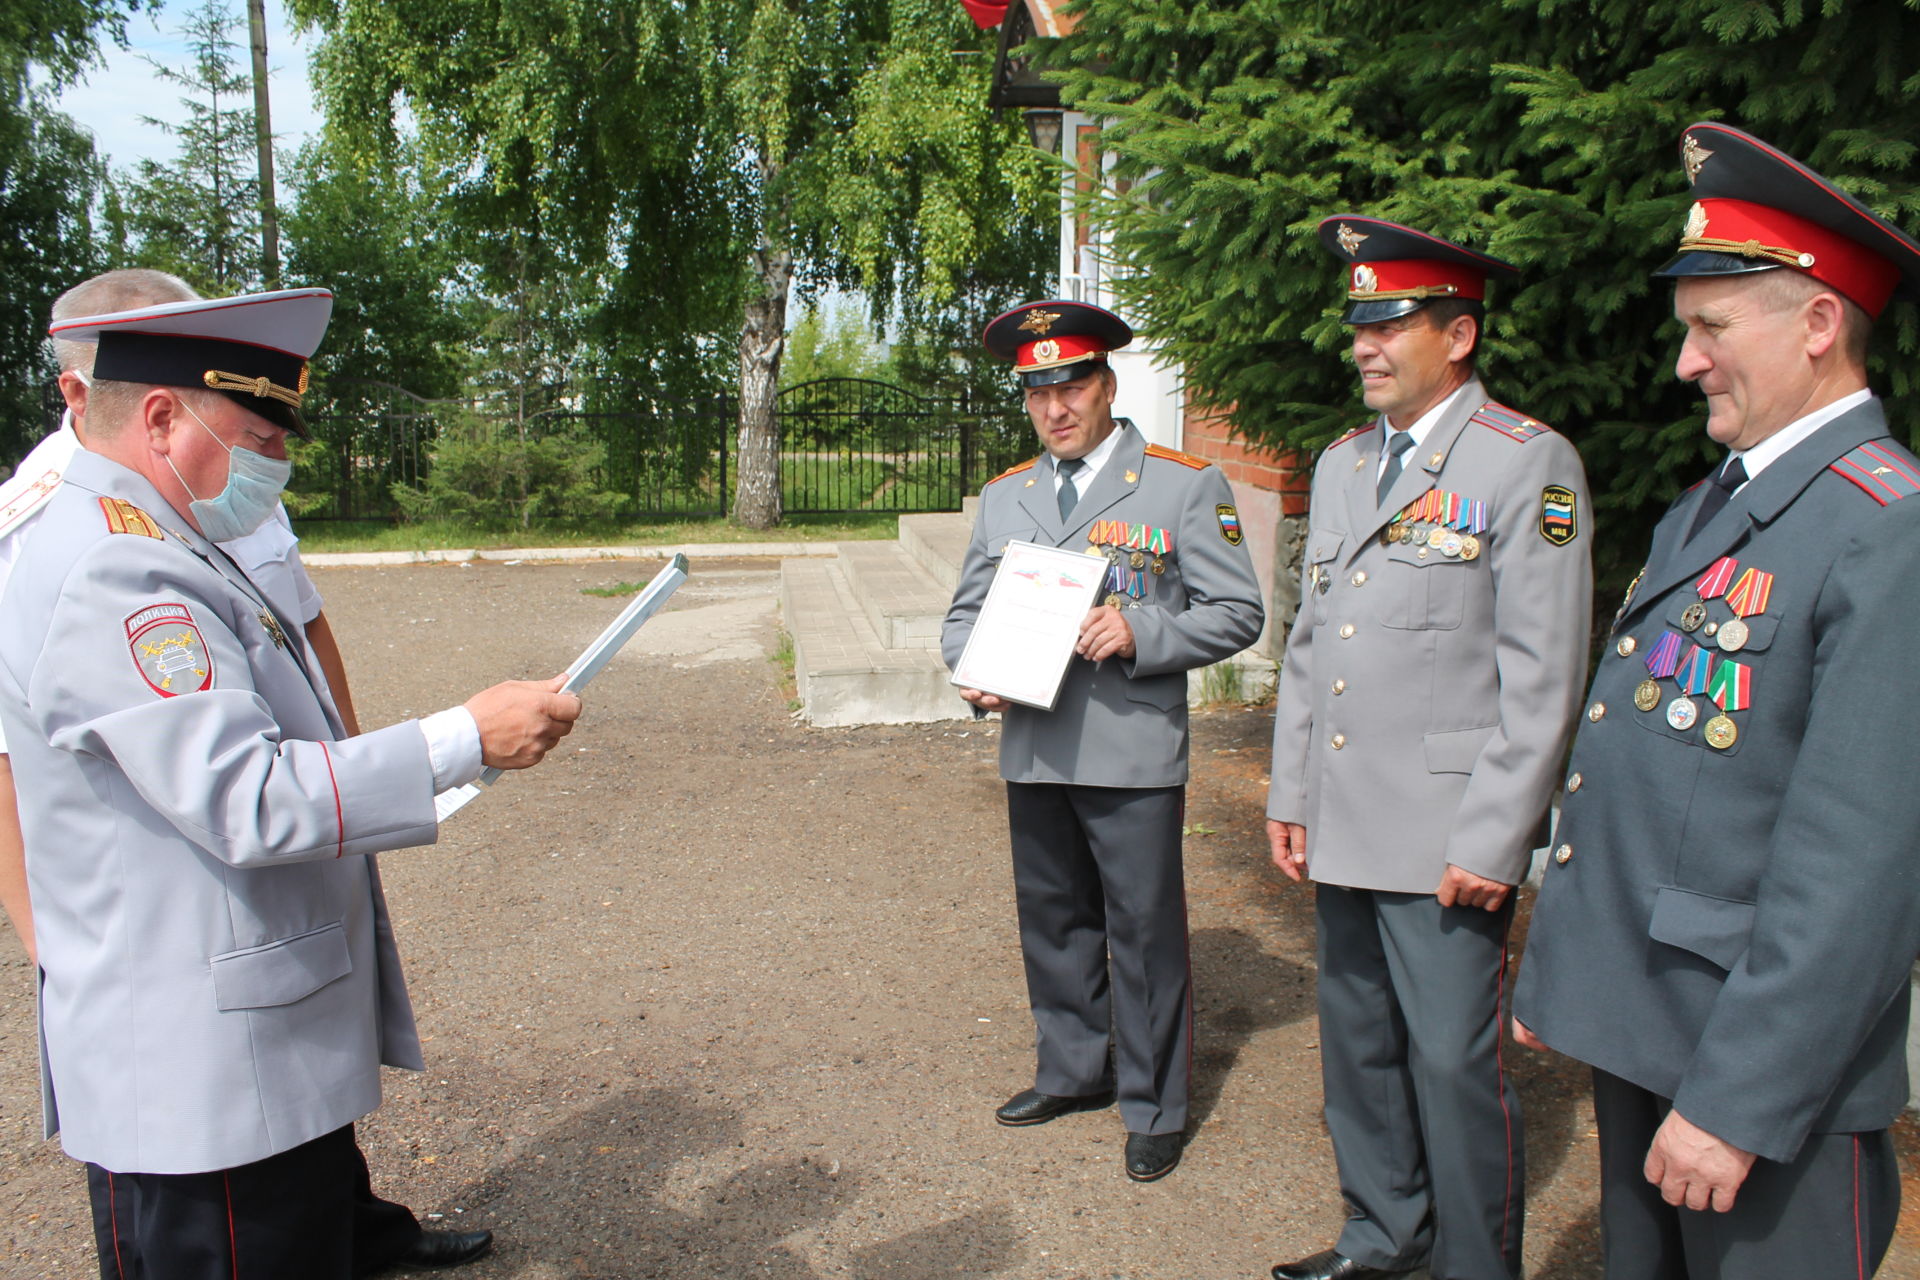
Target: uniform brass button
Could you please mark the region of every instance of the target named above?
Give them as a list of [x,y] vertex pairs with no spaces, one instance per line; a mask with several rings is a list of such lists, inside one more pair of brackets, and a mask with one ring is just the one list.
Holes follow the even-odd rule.
[[1616,650],[1620,657],[1630,657],[1635,651],[1637,643],[1635,637],[1630,635],[1621,637],[1616,646]]
[[1430,459],[1429,465],[1436,467],[1440,465],[1444,460],[1445,456],[1444,452],[1435,452]]
[[1574,793],[1579,791],[1583,784],[1583,777],[1579,772],[1575,772],[1568,778],[1565,789],[1569,793]]
[[1349,623],[1341,626],[1339,633],[1340,639],[1351,638],[1355,633],[1356,629],[1354,624]]
[[1423,560],[1429,557],[1429,549],[1423,546],[1418,549],[1416,553],[1417,559]]
[[1363,570],[1355,573],[1351,579],[1352,585],[1358,587],[1364,585],[1368,578],[1367,573]]
[[1339,695],[1343,693],[1346,687],[1346,682],[1340,678],[1336,678],[1332,683],[1331,690],[1334,695]]
[[1587,715],[1590,721],[1596,723],[1603,719],[1606,713],[1606,705],[1602,702],[1595,702],[1588,710]]
[[1330,740],[1331,749],[1338,750],[1343,749],[1346,743],[1346,740],[1343,734],[1335,733]]
[[1564,865],[1570,861],[1573,852],[1569,844],[1563,844],[1555,850],[1554,857],[1557,864]]

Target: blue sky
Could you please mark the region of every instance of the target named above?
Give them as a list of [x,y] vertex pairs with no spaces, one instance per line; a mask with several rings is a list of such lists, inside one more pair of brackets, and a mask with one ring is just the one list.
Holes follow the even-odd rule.
[[[90,68],[84,80],[59,95],[59,108],[95,134],[96,149],[108,157],[116,168],[130,168],[143,157],[166,161],[175,153],[173,141],[159,129],[141,122],[142,114],[168,120],[184,117],[178,88],[158,79],[141,54],[170,66],[184,66],[190,58],[178,33],[184,14],[196,6],[192,0],[165,0],[159,12],[140,14],[128,22],[129,49],[106,48],[104,64]],[[270,71],[271,115],[279,151],[288,155],[322,124],[309,85],[307,59],[318,37],[291,32],[282,0],[267,0],[268,56]],[[229,0],[237,17],[237,63],[243,74],[250,74],[244,0]]]

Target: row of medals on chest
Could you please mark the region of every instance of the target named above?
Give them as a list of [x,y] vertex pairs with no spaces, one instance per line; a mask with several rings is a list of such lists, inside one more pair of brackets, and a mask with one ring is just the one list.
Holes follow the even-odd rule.
[[1165,573],[1165,555],[1158,551],[1150,552],[1139,549],[1128,549],[1126,545],[1102,541],[1090,541],[1084,552],[1088,556],[1105,559],[1109,565],[1109,586],[1121,589],[1110,590],[1102,600],[1105,605],[1116,608],[1130,607],[1145,596],[1144,570],[1157,576]]
[[1438,551],[1444,556],[1469,561],[1475,560],[1482,554],[1483,544],[1475,534],[1461,532],[1443,525],[1427,525],[1397,520],[1383,529],[1380,536],[1383,545],[1402,543],[1425,546]]
[[[1696,600],[1683,611],[1679,624],[1683,632],[1712,640],[1722,652],[1735,652],[1744,648],[1750,637],[1750,628],[1742,618],[1735,617],[1721,623],[1707,621],[1708,608],[1704,600]],[[1667,704],[1664,716],[1675,731],[1686,732],[1698,721],[1699,710],[1691,695],[1684,691]],[[1706,720],[1702,733],[1709,746],[1721,750],[1731,747],[1738,738],[1737,726],[1724,711]],[[1636,687],[1633,698],[1636,708],[1642,712],[1651,712],[1659,706],[1663,695],[1658,680],[1650,677]],[[1623,658],[1632,655],[1636,647],[1635,637],[1625,636],[1616,644],[1616,652]]]

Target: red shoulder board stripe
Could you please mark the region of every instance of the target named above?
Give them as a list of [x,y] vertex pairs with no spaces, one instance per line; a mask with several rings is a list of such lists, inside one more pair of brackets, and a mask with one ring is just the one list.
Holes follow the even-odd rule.
[[1345,443],[1364,433],[1374,425],[1373,420],[1369,420],[1333,441],[1328,447],[1329,450]]
[[1876,440],[1863,443],[1833,463],[1829,469],[1844,477],[1883,506],[1920,492],[1920,464],[1911,453],[1887,440]]
[[1037,459],[1031,459],[1009,468],[998,475],[988,482],[990,484],[1025,471],[1035,466]]
[[1548,432],[1550,428],[1534,419],[1496,402],[1489,402],[1473,415],[1471,421],[1486,427],[1505,437],[1522,442]]
[[1175,462],[1193,469],[1203,469],[1210,464],[1204,459],[1197,458],[1191,455],[1151,443],[1145,446],[1144,455]]
[[132,502],[122,499],[103,496],[99,500],[110,534],[135,534],[157,539],[164,539],[164,535],[148,514]]

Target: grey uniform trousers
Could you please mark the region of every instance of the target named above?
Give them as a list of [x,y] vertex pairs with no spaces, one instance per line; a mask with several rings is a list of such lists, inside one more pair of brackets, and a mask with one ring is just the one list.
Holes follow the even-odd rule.
[[1428,1263],[1433,1280],[1505,1280],[1520,1274],[1524,1184],[1523,1131],[1518,1097],[1503,1068],[1501,1007],[1513,897],[1498,911],[1440,906],[1435,896],[1357,889],[1318,884],[1318,996],[1325,1110],[1349,1217],[1335,1248],[1365,1265],[1391,1270]]
[[1008,782],[1009,816],[1017,906],[1024,960],[1036,1030],[1036,1090],[1058,1096],[1082,1096],[1116,1088],[1120,1113],[1130,1133],[1177,1133],[1186,1126],[1191,1056],[1192,994],[1181,843],[1184,787],[1126,788]]
[[1594,1069],[1594,1093],[1601,1163],[1604,1272],[1610,1280],[1866,1280],[1875,1273],[1891,1242],[1899,1211],[1900,1180],[1889,1132],[1812,1134],[1791,1163],[1756,1160],[1727,1213],[1670,1206],[1642,1173],[1648,1149],[1672,1102],[1605,1071]]

